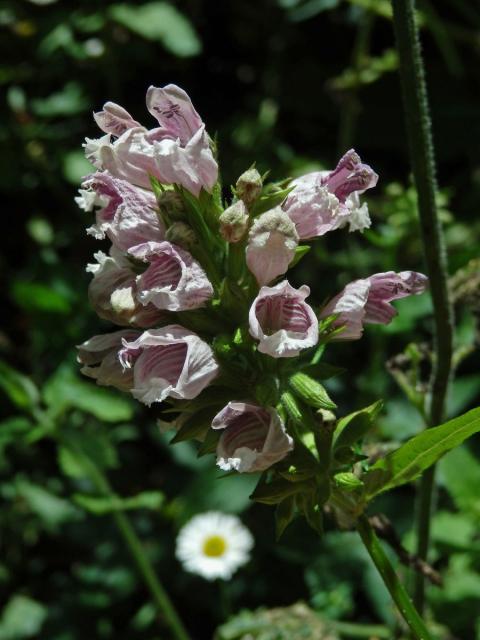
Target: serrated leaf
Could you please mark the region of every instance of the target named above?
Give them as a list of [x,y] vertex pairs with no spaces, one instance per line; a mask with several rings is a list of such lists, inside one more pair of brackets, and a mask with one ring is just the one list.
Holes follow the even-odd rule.
[[371,468],[362,478],[366,486],[366,494],[369,500],[379,494],[416,479],[423,471],[437,462],[448,451],[461,444],[464,440],[480,430],[480,408],[476,408],[442,425],[428,429],[408,441],[398,449],[375,463]]
[[333,449],[339,449],[351,446],[365,435],[370,429],[375,419],[383,406],[383,401],[380,400],[362,409],[352,413],[340,419],[339,420],[333,436]]

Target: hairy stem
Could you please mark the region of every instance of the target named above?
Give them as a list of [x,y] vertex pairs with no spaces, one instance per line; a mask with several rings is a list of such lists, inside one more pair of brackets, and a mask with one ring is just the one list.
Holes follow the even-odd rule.
[[417,640],[432,640],[424,622],[413,604],[395,572],[377,537],[366,516],[362,515],[357,522],[357,529],[366,548],[399,611],[409,628],[413,637]]
[[[433,145],[423,63],[415,12],[414,0],[392,0],[394,26],[399,56],[400,73],[411,162],[418,198],[419,217],[424,253],[434,310],[434,363],[431,382],[431,402],[428,415],[428,427],[442,423],[450,376],[453,346],[453,311],[448,292],[447,281],[447,261],[443,234],[436,207],[436,183]],[[417,510],[417,556],[427,561],[430,532],[430,524],[434,483],[434,466],[423,475],[420,483]],[[419,610],[423,611],[425,598],[423,576],[418,574],[415,579],[414,600]]]

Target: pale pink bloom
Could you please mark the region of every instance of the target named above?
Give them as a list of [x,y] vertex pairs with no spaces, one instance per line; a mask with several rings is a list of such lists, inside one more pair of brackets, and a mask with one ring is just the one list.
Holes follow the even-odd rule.
[[133,119],[131,115],[122,107],[112,102],[108,102],[104,104],[102,111],[94,113],[94,119],[99,128],[106,133],[112,134],[118,137],[122,135],[126,130],[137,127],[142,127],[139,123]]
[[[138,125],[125,110],[113,103],[107,103],[103,111],[96,115],[96,120],[107,135],[97,140],[86,138],[85,151],[87,159],[99,169],[107,170],[113,175],[146,189],[150,188],[150,176],[157,178],[162,184],[179,184],[198,197],[202,188],[210,192],[218,179],[218,166],[214,158],[205,126],[194,109],[188,96],[184,91],[174,85],[168,85],[163,88],[150,87],[147,93],[147,105],[150,111],[157,119],[161,126],[151,130]],[[118,138],[112,141],[110,133],[120,134]]]
[[112,249],[110,257],[102,252],[97,252],[94,256],[98,262],[87,266],[87,271],[91,272],[94,276],[89,286],[88,295],[93,308],[100,317],[119,325],[130,325],[145,328],[161,324],[167,315],[152,304],[143,305],[137,298],[137,286],[136,282],[137,274],[132,270],[130,262],[123,255]]
[[273,357],[296,357],[302,349],[314,346],[318,341],[318,321],[313,309],[304,301],[310,293],[309,287],[304,285],[298,289],[293,288],[286,280],[273,287],[262,286],[249,311],[250,334],[259,341],[258,350]]
[[333,326],[338,327],[343,326],[344,330],[335,337],[340,340],[353,340],[361,337],[365,323],[388,324],[398,312],[390,303],[394,300],[423,293],[428,285],[428,278],[420,273],[409,271],[397,273],[391,271],[372,275],[368,278],[354,281],[350,283],[321,310],[320,318],[325,318],[334,314],[339,314]]
[[298,242],[298,235],[292,222],[286,213],[279,207],[275,207],[259,216],[254,222],[250,230],[246,252],[246,260],[248,268],[254,275],[259,285],[267,284],[280,275],[286,272],[290,263],[293,259]]
[[169,325],[158,329],[145,331],[139,338],[130,342],[126,339],[119,356],[123,367],[128,371],[133,370],[134,384],[131,390],[133,396],[148,406],[155,402],[161,402],[168,397],[179,399],[192,399],[201,393],[217,375],[219,368],[214,358],[211,348],[195,334],[178,325]]
[[83,210],[88,211],[96,210],[96,223],[86,231],[98,239],[103,239],[106,234],[115,246],[125,251],[132,247],[148,240],[163,241],[165,234],[165,228],[156,212],[157,204],[153,193],[134,186],[125,180],[117,178],[106,172],[98,172],[86,178],[80,190],[80,196],[76,198],[77,203]]
[[226,471],[235,470],[241,472],[258,472],[267,469],[277,462],[283,459],[293,448],[293,440],[286,432],[285,427],[278,413],[272,408],[266,408],[251,404],[240,402],[229,402],[213,419],[212,428],[217,430],[223,429],[217,448],[217,466]]
[[118,354],[123,345],[123,340],[134,340],[140,335],[138,331],[126,330],[121,330],[112,333],[94,336],[77,347],[78,351],[77,359],[83,366],[81,370],[83,374],[96,380],[98,385],[113,386],[124,391],[129,391],[133,386],[133,373],[129,370],[125,370],[120,362]]
[[200,117],[194,108],[187,93],[176,85],[171,84],[161,88],[150,86],[147,91],[146,100],[147,108],[152,115],[157,119],[162,129],[173,139],[178,139],[184,147],[198,130],[202,127],[203,123]]
[[305,239],[323,235],[329,231],[344,227],[348,224],[350,231],[363,230],[371,225],[367,204],[360,205],[359,195],[366,190],[375,186],[378,180],[378,175],[367,165],[362,163],[358,155],[352,148],[340,160],[335,170],[309,173],[295,180],[291,184],[294,188],[285,201],[283,208],[295,224],[300,238]]
[[137,298],[145,305],[151,303],[159,309],[178,311],[198,308],[205,305],[206,301],[213,296],[213,288],[200,264],[185,250],[164,240],[164,243],[148,242],[132,248],[128,253],[134,258],[150,264],[146,269],[137,279]]

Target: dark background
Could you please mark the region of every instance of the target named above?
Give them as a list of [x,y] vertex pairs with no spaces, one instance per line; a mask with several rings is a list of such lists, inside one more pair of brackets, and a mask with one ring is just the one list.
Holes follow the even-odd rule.
[[[173,555],[176,530],[192,514],[212,507],[239,513],[256,537],[254,560],[228,587],[234,608],[287,605],[304,598],[324,617],[361,622],[391,622],[393,613],[353,534],[330,532],[320,543],[301,521],[294,523],[279,545],[273,542],[273,515],[269,508],[247,503],[255,478],[218,480],[210,457],[198,459],[189,444],[168,448],[151,412],[112,392],[101,393],[77,376],[73,346],[110,328],[88,308],[86,263],[100,246],[83,232],[91,220],[72,201],[81,178],[90,170],[80,151],[84,137],[99,137],[91,114],[109,99],[120,104],[147,127],[153,124],[145,106],[145,89],[173,82],[187,90],[212,135],[217,134],[225,191],[253,161],[274,180],[332,166],[351,145],[380,175],[379,186],[368,196],[373,225],[365,234],[334,233],[322,239],[292,275],[296,284],[308,283],[319,303],[351,280],[383,270],[423,269],[414,193],[412,189],[389,3],[385,1],[294,0],[147,2],[0,2],[0,82],[3,95],[0,120],[3,239],[0,274],[3,295],[0,355],[5,363],[0,428],[0,604],[0,638],[40,637],[55,640],[166,638],[108,515],[91,515],[74,496],[95,492],[90,482],[75,471],[51,432],[85,434],[119,495],[132,496],[148,489],[165,495],[162,507],[135,509],[130,514],[160,574],[196,640],[209,637],[224,618],[217,587],[182,572]],[[480,387],[477,344],[480,177],[480,6],[463,0],[419,1],[439,182],[439,204],[446,234],[459,329],[456,345],[466,351],[450,399],[451,416],[475,405]],[[475,601],[480,595],[478,527],[480,508],[473,486],[480,474],[474,445],[446,458],[440,476],[440,519],[434,527],[436,538],[435,563],[446,572],[446,588],[430,593],[434,615],[460,639],[475,638]],[[427,296],[399,302],[400,317],[388,328],[370,328],[362,342],[329,348],[328,359],[350,371],[329,385],[344,413],[383,397],[387,404],[373,439],[399,441],[420,429],[421,420],[388,373],[384,363],[413,342],[429,345],[431,330],[430,302]],[[377,505],[391,515],[401,533],[411,527],[413,491],[405,488]],[[39,388],[39,404],[54,424],[49,431],[16,386]],[[465,486],[458,487],[458,468],[465,469]],[[422,362],[421,372],[426,381],[430,365]]]

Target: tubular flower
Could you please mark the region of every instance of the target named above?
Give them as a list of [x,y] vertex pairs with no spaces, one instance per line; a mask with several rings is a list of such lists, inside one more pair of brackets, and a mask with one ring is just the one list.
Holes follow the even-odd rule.
[[[140,187],[150,189],[150,176],[157,178],[162,184],[179,184],[198,197],[202,188],[210,192],[218,178],[218,166],[213,156],[205,126],[194,109],[188,96],[184,91],[174,85],[168,85],[163,88],[150,87],[147,93],[147,108],[157,119],[161,126],[151,130],[138,125],[123,108],[113,103],[107,103],[102,111],[95,115],[96,123],[108,134],[96,140],[86,138],[85,151],[87,159],[99,169],[109,171],[113,176],[126,180]],[[110,134],[119,137],[112,141]]]
[[286,280],[273,287],[262,286],[250,309],[249,316],[250,334],[259,341],[258,350],[273,357],[293,357],[298,355],[302,349],[314,346],[318,341],[318,320],[312,308],[304,301],[310,294],[309,286],[304,285],[298,289],[293,288]]
[[213,288],[200,264],[186,251],[177,246],[165,241],[160,243],[154,242],[148,242],[132,248],[128,253],[133,257],[149,264],[146,270],[138,277],[136,282],[138,299],[145,305],[151,303],[159,309],[176,311],[200,308],[213,294]]
[[216,430],[223,429],[217,448],[217,464],[221,469],[226,471],[235,470],[241,472],[254,472],[263,471],[282,459],[293,449],[293,440],[286,432],[284,425],[277,412],[272,408],[266,408],[251,404],[240,402],[229,402],[214,418],[212,422],[212,428]]
[[124,340],[119,356],[122,366],[128,371],[133,370],[133,385],[130,391],[134,397],[148,406],[155,402],[162,402],[165,398],[190,399],[194,398],[206,388],[218,373],[218,367],[210,347],[195,334],[178,325],[169,325],[162,328],[146,331],[134,341]]
[[291,184],[294,188],[285,201],[283,208],[295,224],[298,234],[301,239],[311,238],[323,235],[329,231],[349,225],[349,231],[363,230],[371,225],[367,204],[360,205],[359,195],[366,190],[375,186],[378,180],[378,175],[367,165],[362,163],[357,153],[352,148],[340,160],[335,170],[328,172],[313,172],[294,180]]
[[90,283],[88,292],[90,303],[100,317],[119,325],[132,325],[145,328],[160,324],[166,316],[152,304],[143,305],[137,298],[136,274],[132,271],[130,262],[121,254],[111,251],[110,257],[102,252],[94,253],[97,263],[87,265],[87,271],[92,273],[94,277]]
[[295,254],[295,250],[298,244],[298,235],[292,222],[286,213],[279,207],[275,207],[259,216],[254,222],[250,231],[246,251],[246,260],[248,268],[254,275],[259,285],[267,284],[286,271]]
[[123,345],[122,340],[134,340],[140,335],[138,331],[126,330],[121,330],[112,333],[94,336],[77,347],[78,351],[77,360],[84,366],[80,369],[83,374],[96,380],[98,385],[113,386],[123,391],[129,391],[133,386],[133,377],[132,372],[123,368],[118,357],[119,351]]
[[365,323],[388,324],[398,313],[390,303],[394,300],[423,293],[428,285],[428,278],[420,273],[409,271],[397,273],[391,271],[372,275],[368,278],[354,281],[350,283],[321,310],[320,317],[324,318],[333,314],[338,314],[338,318],[334,322],[335,327],[343,326],[344,330],[338,335],[337,340],[354,340],[361,337]]
[[113,177],[107,172],[98,172],[88,177],[84,182],[80,191],[80,196],[75,199],[82,210],[89,211],[96,209],[96,223],[86,231],[98,239],[103,239],[106,235],[117,248],[125,251],[132,247],[148,240],[162,241],[166,233],[163,225],[155,211],[157,207],[155,197],[152,193],[131,185],[128,181]]

